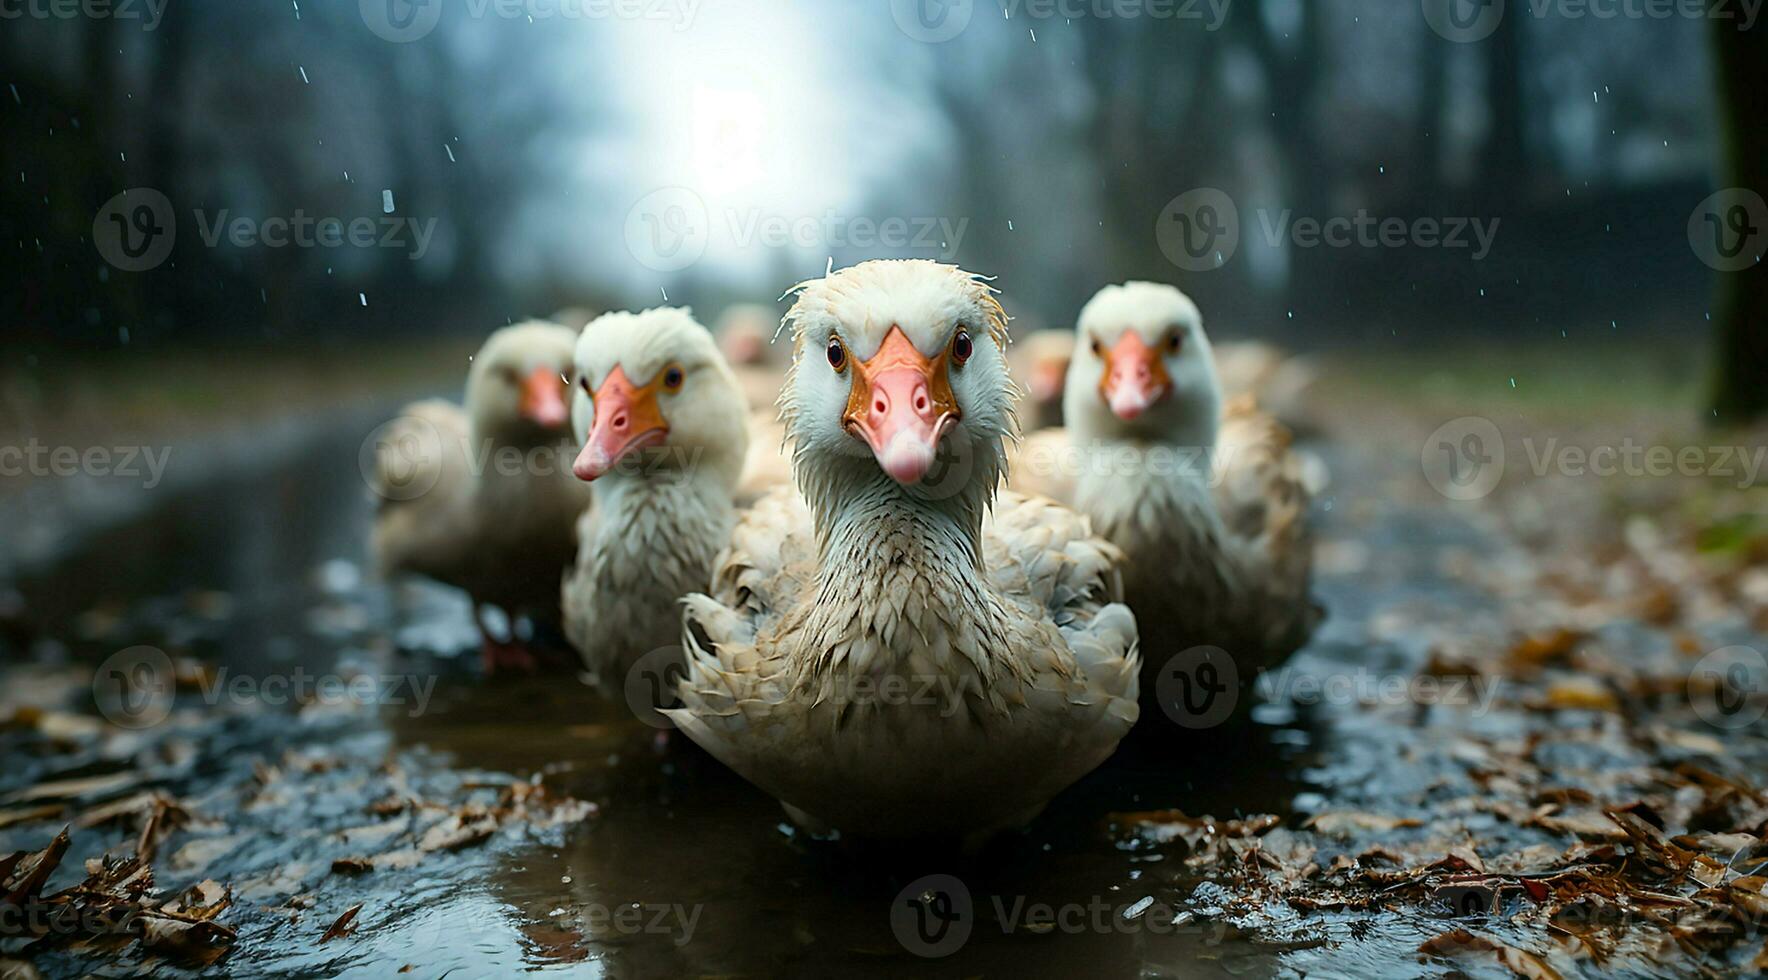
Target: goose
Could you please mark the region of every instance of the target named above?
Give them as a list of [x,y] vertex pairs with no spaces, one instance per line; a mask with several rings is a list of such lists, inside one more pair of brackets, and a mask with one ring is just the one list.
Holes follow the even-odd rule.
[[1291,451],[1288,431],[1243,395],[1226,401],[1199,308],[1183,293],[1168,285],[1135,281],[1103,288],[1081,309],[1063,398],[1067,429],[1047,430],[1028,440],[1016,459],[1014,486],[1069,502],[1127,556],[1123,578],[1126,597],[1142,628],[1143,692],[1151,695],[1170,656],[1197,646],[1216,646],[1231,655],[1241,680],[1295,651],[1311,635],[1323,613],[1310,597],[1312,541],[1305,517],[1312,496],[1301,459]]
[[[1313,415],[1307,408],[1318,373],[1312,358],[1289,352],[1269,342],[1254,340],[1213,343],[1212,350],[1225,404],[1235,404],[1247,397],[1293,432],[1316,431]],[[1015,340],[1008,355],[1014,378],[1023,379],[1027,390],[1021,417],[1028,432],[1061,426],[1066,378],[1076,340],[1072,329],[1039,329]]]
[[793,363],[778,401],[792,449],[795,486],[777,488],[743,516],[715,567],[709,591],[685,599],[686,672],[676,686],[680,705],[665,712],[691,740],[782,802],[791,819],[806,830],[875,838],[954,837],[972,844],[1032,819],[1052,797],[1105,760],[1138,718],[1136,620],[1116,598],[1117,549],[1092,535],[1085,518],[1048,500],[999,493],[1016,392],[1005,367],[1006,315],[986,281],[957,267],[926,260],[874,260],[801,283],[785,322],[793,332]]
[[1025,395],[1019,413],[1023,427],[1030,432],[1061,425],[1063,392],[1067,370],[1072,357],[1073,333],[1067,329],[1038,329],[1016,339],[1009,351],[1009,364],[1015,378],[1025,380]]
[[572,395],[575,430],[588,433],[572,469],[593,491],[594,506],[581,517],[577,531],[582,547],[562,587],[565,633],[583,658],[590,682],[608,694],[623,691],[628,673],[644,655],[680,644],[682,595],[705,588],[715,555],[726,545],[736,517],[731,495],[744,468],[748,441],[744,395],[710,334],[686,308],[662,307],[637,312],[611,312],[589,323],[577,341],[574,365],[580,388]]
[[558,582],[576,552],[572,529],[590,496],[564,464],[570,440],[567,386],[576,334],[551,322],[531,321],[496,330],[471,359],[462,407],[435,398],[410,404],[380,431],[372,481],[379,502],[370,545],[382,575],[418,574],[465,590],[471,599],[488,673],[503,667],[533,668],[536,660],[512,633],[506,641],[496,638],[484,619],[487,606],[503,610],[513,627],[519,615],[555,627],[559,621]]

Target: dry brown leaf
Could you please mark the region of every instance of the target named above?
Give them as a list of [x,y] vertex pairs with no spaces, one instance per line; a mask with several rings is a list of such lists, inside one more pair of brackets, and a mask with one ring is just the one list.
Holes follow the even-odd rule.
[[1535,980],[1562,980],[1561,975],[1537,955],[1472,933],[1465,929],[1456,929],[1432,938],[1421,945],[1418,951],[1430,956],[1452,959],[1472,955],[1490,955],[1517,976]]
[[363,905],[359,903],[349,908],[334,921],[321,937],[321,942],[328,942],[336,938],[347,935],[354,931],[354,922]]
[[1348,836],[1358,832],[1386,832],[1401,828],[1421,827],[1421,821],[1416,819],[1353,811],[1331,811],[1315,814],[1303,826],[1330,835]]

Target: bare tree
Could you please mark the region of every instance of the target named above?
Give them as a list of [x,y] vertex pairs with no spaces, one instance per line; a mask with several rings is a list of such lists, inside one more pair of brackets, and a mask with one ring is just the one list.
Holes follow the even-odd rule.
[[[1732,5],[1716,0],[1713,21],[1716,71],[1721,92],[1720,109],[1724,143],[1724,184],[1761,193],[1768,192],[1768,29],[1758,24],[1746,31],[1726,14]],[[1717,379],[1711,405],[1720,423],[1743,423],[1768,415],[1768,268],[1758,261],[1740,272],[1721,273],[1718,286],[1716,324]],[[1755,229],[1757,237],[1768,229]]]

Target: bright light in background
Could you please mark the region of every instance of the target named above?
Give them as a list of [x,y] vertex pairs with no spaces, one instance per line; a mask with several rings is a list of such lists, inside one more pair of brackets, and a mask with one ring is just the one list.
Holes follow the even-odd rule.
[[692,126],[696,177],[703,194],[721,198],[755,189],[764,177],[763,147],[769,135],[767,114],[762,98],[754,90],[721,88],[697,84],[692,95]]
[[[792,275],[819,272],[832,248],[822,241],[771,247],[756,238],[762,223],[781,220],[821,228],[823,216],[870,217],[880,195],[907,186],[929,198],[914,214],[936,214],[950,128],[930,90],[929,52],[897,31],[886,5],[832,5],[811,17],[791,3],[705,0],[688,28],[629,21],[552,37],[569,92],[578,93],[571,126],[539,166],[551,185],[530,201],[498,260],[512,277],[601,283],[617,280],[643,296],[678,278],[711,278],[775,293]],[[622,233],[633,205],[662,188],[687,188],[702,202],[709,222],[705,253],[690,267],[664,277],[632,258]]]

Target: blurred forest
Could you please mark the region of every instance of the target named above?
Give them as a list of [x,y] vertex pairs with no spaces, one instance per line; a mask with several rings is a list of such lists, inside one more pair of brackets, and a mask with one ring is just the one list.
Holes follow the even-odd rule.
[[[1175,282],[1195,295],[1219,329],[1312,347],[1345,340],[1424,346],[1450,341],[1709,337],[1715,275],[1688,247],[1689,213],[1743,161],[1761,167],[1760,96],[1734,123],[1753,135],[1728,158],[1715,49],[1762,50],[1762,34],[1693,18],[1543,17],[1517,2],[1488,39],[1458,44],[1435,32],[1417,2],[1374,6],[1358,0],[1232,0],[1217,23],[1202,3],[1196,17],[1040,17],[1018,2],[977,0],[967,28],[940,44],[911,38],[888,3],[703,2],[678,21],[502,17],[482,3],[445,1],[436,28],[404,44],[379,36],[357,0],[170,0],[159,18],[15,18],[0,26],[5,138],[0,243],[14,250],[3,275],[5,335],[32,350],[176,343],[342,344],[369,335],[459,334],[570,304],[596,308],[690,301],[709,317],[729,301],[772,301],[791,282],[861,258],[893,254],[945,258],[1000,277],[1011,311],[1029,325],[1065,325],[1100,283],[1137,276]],[[419,259],[403,248],[275,248],[206,243],[192,212],[380,218],[390,202],[393,214],[435,223],[434,241]],[[1490,254],[1476,262],[1467,249],[1299,247],[1265,239],[1259,223],[1283,211],[1322,218],[1365,210],[1379,217],[1467,217],[1500,223]],[[946,218],[964,233],[939,249],[722,241],[755,215],[818,218],[826,214]],[[662,273],[633,258],[623,231],[635,202],[660,186],[687,186],[706,202],[716,228],[704,260]],[[1154,226],[1168,200],[1194,187],[1220,187],[1240,205],[1240,253],[1217,271],[1184,272],[1156,248]],[[169,260],[147,273],[113,269],[94,251],[94,215],[124,188],[157,188],[174,204],[180,232]]]

